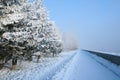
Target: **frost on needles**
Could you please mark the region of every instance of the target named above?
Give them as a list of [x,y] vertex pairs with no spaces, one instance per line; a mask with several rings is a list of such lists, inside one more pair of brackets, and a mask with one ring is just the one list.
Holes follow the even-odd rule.
[[35,52],[41,52],[41,55],[46,56],[52,55],[54,56],[62,51],[62,41],[60,33],[56,26],[54,22],[49,20],[48,14],[46,8],[43,6],[42,1],[43,0],[36,0],[33,2],[32,3],[27,0],[0,0],[0,47],[3,51],[2,52],[6,53],[2,56],[7,56],[12,53],[13,56],[17,56],[18,57],[22,55],[24,55],[21,57],[25,57],[28,60],[32,60],[32,54],[33,56]]

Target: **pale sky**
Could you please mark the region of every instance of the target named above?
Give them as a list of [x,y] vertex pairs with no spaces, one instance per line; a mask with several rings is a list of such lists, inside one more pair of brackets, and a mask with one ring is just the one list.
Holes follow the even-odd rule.
[[56,24],[60,29],[63,32],[73,33],[77,35],[79,40],[79,44],[80,48],[93,50],[97,50],[109,52],[115,52],[120,53],[120,0],[44,0],[44,4],[48,10],[49,12],[49,16],[51,19],[52,20],[56,22]]

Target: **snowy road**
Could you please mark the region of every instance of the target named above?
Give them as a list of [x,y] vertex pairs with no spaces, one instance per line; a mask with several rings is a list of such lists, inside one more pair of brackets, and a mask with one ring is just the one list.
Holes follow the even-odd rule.
[[[117,71],[119,75],[120,73],[120,68],[117,66],[103,59],[99,59],[99,57],[90,54],[84,51],[75,51],[71,52],[62,53],[57,57],[48,58],[44,58],[40,60],[40,63],[30,62],[31,63],[25,62],[22,63],[25,64],[26,64],[26,69],[25,66],[21,69],[16,71],[11,71],[6,69],[0,70],[0,80],[120,80],[120,76],[115,73]],[[112,66],[111,65],[116,67],[114,67],[108,68],[108,66]],[[104,65],[103,65],[99,62],[103,62]],[[111,69],[115,68],[115,72],[113,70]],[[107,68],[105,65],[107,64]]]
[[99,63],[91,57],[90,56],[88,53],[81,51],[81,52],[76,54],[72,60],[67,64],[66,65],[62,70],[55,75],[53,77],[51,80],[120,80],[120,77],[115,74],[111,71]]

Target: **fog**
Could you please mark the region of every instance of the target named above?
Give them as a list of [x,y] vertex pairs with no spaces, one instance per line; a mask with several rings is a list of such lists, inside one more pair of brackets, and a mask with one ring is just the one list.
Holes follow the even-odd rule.
[[98,28],[99,27],[95,28],[87,29],[82,29],[82,27],[80,33],[78,33],[79,35],[79,42],[80,48],[82,48],[92,50],[96,50],[108,52],[115,52],[119,53],[120,51],[120,41],[119,43],[120,39],[119,36],[120,34],[119,27],[107,27],[109,28],[102,27]]

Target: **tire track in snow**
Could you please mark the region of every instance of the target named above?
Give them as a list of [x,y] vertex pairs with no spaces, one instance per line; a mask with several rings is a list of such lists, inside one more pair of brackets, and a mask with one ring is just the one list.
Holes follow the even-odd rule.
[[74,54],[74,56],[69,62],[64,65],[62,69],[53,76],[50,80],[63,80],[66,75],[66,73],[68,69],[72,64],[74,60],[77,56],[77,54],[80,54],[78,53],[77,52],[75,56]]
[[[70,56],[64,60],[62,61],[60,61],[62,62],[58,64],[54,67],[48,72],[47,73],[47,74],[41,77],[44,77],[39,79],[43,80],[51,80],[54,75],[55,77],[56,73],[60,72],[63,67],[68,63],[71,61],[72,61],[72,60],[77,53],[76,52],[74,53]],[[52,73],[51,74],[51,72],[52,72]],[[48,76],[48,77],[47,78],[47,76]]]
[[[119,80],[120,78],[107,69],[106,68],[95,61],[94,61],[93,57],[91,60],[91,57],[87,54],[84,52],[85,53],[81,52],[77,54],[76,54],[72,60],[67,65],[66,64],[64,68],[51,79],[49,80]],[[91,74],[94,73],[96,74]]]
[[[55,64],[51,64],[48,66],[47,64],[47,67],[50,67],[47,71],[46,68],[44,72],[43,69],[41,73],[40,69],[41,71],[41,65],[36,66],[30,69],[24,70],[25,71],[19,70],[21,71],[13,72],[9,73],[9,75],[6,79],[5,77],[4,80],[34,80],[32,79],[37,80],[50,80],[56,73],[57,72],[61,70],[63,66],[67,64],[75,55],[77,53],[73,52],[75,53],[71,53],[71,55],[69,55],[66,57],[64,58],[66,59],[58,60],[58,64],[57,61]],[[15,74],[10,74],[13,73]]]

